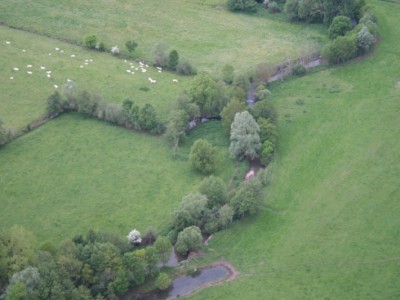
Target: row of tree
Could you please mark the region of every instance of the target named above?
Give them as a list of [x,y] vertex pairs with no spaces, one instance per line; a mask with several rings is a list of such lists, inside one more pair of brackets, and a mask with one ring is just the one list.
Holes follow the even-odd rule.
[[[153,245],[143,246],[134,245],[116,235],[105,233],[90,231],[86,236],[78,235],[73,238],[62,241],[57,247],[47,241],[40,248],[35,250],[36,243],[33,235],[21,227],[14,227],[0,232],[0,292],[3,299],[11,300],[20,299],[75,299],[79,300],[96,299],[116,299],[131,287],[141,285],[146,279],[160,276],[157,264],[168,260],[172,250],[171,244],[166,237],[158,236]],[[171,281],[163,274],[159,283],[169,285]]]
[[65,112],[77,112],[124,127],[157,134],[164,132],[164,125],[160,120],[154,108],[151,104],[147,103],[141,108],[129,99],[125,99],[121,105],[105,102],[100,96],[90,94],[87,90],[78,91],[76,84],[72,81],[68,81],[62,88],[62,94],[57,91],[52,94],[48,99],[47,106],[47,112],[49,117],[53,117]]

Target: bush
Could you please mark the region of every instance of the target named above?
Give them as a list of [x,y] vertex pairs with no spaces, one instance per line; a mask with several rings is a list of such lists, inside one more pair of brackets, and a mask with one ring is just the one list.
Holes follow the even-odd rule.
[[295,65],[292,69],[292,74],[298,76],[302,76],[306,74],[306,69],[303,65],[299,64]]
[[230,201],[230,205],[233,209],[237,218],[241,218],[247,215],[255,214],[258,210],[261,204],[261,199],[260,194],[262,186],[258,179],[252,178],[251,180],[245,181],[240,184],[239,188],[234,191],[231,197]]
[[356,56],[357,52],[357,35],[347,35],[345,36],[340,36],[324,47],[323,52],[323,56],[327,59],[330,64],[339,64],[348,61]]
[[271,141],[267,140],[266,139],[262,145],[261,151],[260,158],[262,164],[266,165],[271,161],[274,150],[274,145]]
[[160,273],[155,283],[156,287],[160,290],[166,290],[171,285],[172,281],[170,277],[165,273]]
[[253,0],[228,0],[227,5],[229,10],[236,11],[250,12],[253,13],[257,11],[257,2]]
[[135,244],[140,244],[142,241],[141,237],[141,233],[138,230],[134,229],[128,234],[127,238],[130,243]]
[[229,64],[225,64],[222,69],[221,72],[221,76],[223,81],[228,84],[232,84],[234,79],[234,68],[233,66]]
[[129,52],[132,53],[138,45],[138,43],[133,40],[129,41],[128,40],[125,44],[126,47]]
[[181,63],[180,61],[176,67],[176,71],[181,74],[184,75],[193,75],[197,73],[196,69],[195,69],[189,61],[182,61]]
[[89,48],[93,49],[97,47],[96,46],[98,42],[96,35],[89,35],[91,36],[87,36],[84,41],[84,45]]
[[98,43],[97,43],[95,48],[99,51],[104,52],[107,50],[104,42],[100,42]]
[[190,251],[199,251],[202,247],[202,237],[201,232],[199,228],[195,226],[191,226],[186,228],[178,234],[178,237],[176,245],[176,249],[181,255],[185,255]]
[[216,152],[215,148],[205,139],[199,139],[192,145],[189,160],[193,167],[205,174],[210,174],[215,170],[215,166],[217,161]]
[[345,16],[336,16],[333,20],[328,30],[329,36],[330,39],[334,39],[339,36],[343,36],[349,31],[352,29],[352,26],[350,18]]
[[210,208],[215,207],[219,207],[225,204],[227,200],[227,189],[225,185],[225,184],[221,178],[213,176],[209,176],[209,177],[204,178],[200,185],[199,190],[199,192],[207,197],[208,201],[208,207]]
[[276,13],[280,13],[281,11],[281,10],[276,2],[270,2],[268,5],[268,9],[270,13],[274,14]]
[[206,196],[198,193],[196,194],[190,194],[184,197],[181,202],[179,207],[175,210],[174,214],[173,225],[175,230],[180,231],[186,227],[194,225],[199,226],[201,225],[203,216],[205,211],[207,207],[208,200]]
[[47,103],[47,113],[49,117],[62,113],[64,109],[64,104],[60,94],[58,91],[56,91],[48,98]]

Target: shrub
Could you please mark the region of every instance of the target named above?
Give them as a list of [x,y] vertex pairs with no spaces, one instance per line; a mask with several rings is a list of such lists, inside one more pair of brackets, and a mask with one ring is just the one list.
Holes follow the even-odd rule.
[[357,53],[357,35],[347,35],[345,36],[339,36],[334,40],[324,47],[323,52],[323,56],[327,59],[330,64],[339,64],[347,61],[355,57]]
[[263,101],[257,101],[255,105],[250,108],[249,107],[249,111],[253,117],[257,120],[260,118],[264,118],[268,120],[273,123],[275,123],[277,119],[277,113],[271,102],[266,100],[261,100]]
[[171,285],[172,281],[170,277],[165,273],[160,273],[155,283],[156,287],[160,290],[166,290]]
[[116,44],[116,46],[113,46],[111,49],[111,53],[114,55],[118,55],[120,52],[119,48]]
[[84,45],[89,48],[93,49],[97,47],[96,46],[98,42],[96,35],[89,35],[91,36],[87,36],[84,41]]
[[202,247],[202,239],[201,232],[199,228],[195,226],[191,226],[186,228],[178,234],[178,236],[176,245],[176,249],[181,255],[185,255],[190,251],[199,251]]
[[272,1],[274,2],[270,2],[268,5],[268,8],[269,12],[273,14],[278,13],[282,12],[281,11],[281,10],[276,2]]
[[199,139],[192,145],[189,160],[193,167],[205,174],[210,174],[215,170],[216,160],[217,159],[216,154],[217,154],[215,149],[207,140],[203,139]]
[[302,76],[306,74],[306,69],[303,65],[299,64],[295,65],[292,69],[292,74],[298,76]]
[[155,240],[154,246],[157,251],[158,256],[160,261],[164,263],[164,264],[167,263],[171,255],[172,249],[172,245],[170,241],[167,237],[161,236],[159,236],[156,241]]
[[107,50],[104,42],[101,42],[97,43],[95,48],[100,51],[103,52],[105,52]]
[[196,69],[195,69],[189,61],[185,60],[186,61],[179,62],[177,66],[176,67],[176,71],[181,74],[186,75],[193,75],[197,73]]
[[233,209],[237,218],[241,218],[247,215],[255,214],[258,210],[261,204],[261,199],[260,194],[262,186],[258,179],[254,178],[241,183],[238,189],[234,191],[230,199],[230,205]]
[[339,36],[343,36],[349,31],[352,29],[352,26],[350,18],[345,16],[336,16],[333,20],[328,30],[329,36],[330,39],[334,39]]
[[228,0],[227,5],[229,10],[236,11],[250,12],[252,13],[257,11],[257,2],[254,0]]
[[234,77],[234,68],[233,66],[229,64],[225,64],[222,69],[221,72],[221,74],[222,80],[228,84],[229,84],[233,83]]
[[224,129],[227,134],[229,134],[231,129],[231,125],[234,119],[236,114],[245,110],[245,104],[237,99],[238,98],[234,98],[227,104],[229,105],[225,106],[221,113],[222,123]]
[[125,44],[126,47],[129,53],[132,53],[138,45],[138,43],[133,40],[129,41],[128,40]]
[[232,221],[234,215],[234,211],[232,207],[227,204],[226,204],[220,208],[218,212],[219,216],[219,224],[221,228],[226,228]]
[[58,91],[56,91],[48,98],[47,103],[47,113],[49,117],[56,115],[63,112],[64,108],[64,104],[60,94]]
[[274,145],[271,141],[267,140],[266,139],[262,145],[261,151],[260,158],[262,164],[266,165],[271,161],[274,150]]
[[157,233],[155,229],[151,227],[148,227],[142,238],[142,244],[145,245],[150,245],[152,244],[156,241],[157,237]]
[[135,244],[140,244],[142,241],[141,234],[138,230],[134,229],[128,234],[127,238],[130,243]]

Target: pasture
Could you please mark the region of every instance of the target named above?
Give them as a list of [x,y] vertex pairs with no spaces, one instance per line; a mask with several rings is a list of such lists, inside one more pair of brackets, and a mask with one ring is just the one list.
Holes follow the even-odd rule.
[[56,38],[81,43],[86,36],[94,34],[110,48],[116,44],[127,53],[124,45],[127,40],[135,40],[139,45],[135,53],[137,57],[152,61],[152,49],[161,41],[178,51],[181,59],[189,60],[199,69],[218,74],[222,66],[229,63],[242,73],[260,62],[278,63],[285,59],[297,57],[301,54],[308,53],[319,49],[320,44],[324,42],[326,29],[318,25],[292,25],[281,19],[272,17],[267,13],[255,15],[234,14],[226,10],[225,0],[202,0],[184,1],[180,0],[160,1],[155,5],[153,1],[142,0],[126,1],[77,1],[65,0],[59,1],[39,0],[28,2],[21,0],[3,0],[0,4],[0,19],[6,24]]
[[[151,103],[156,109],[162,120],[166,120],[172,104],[179,93],[188,88],[191,78],[164,71],[160,73],[153,66],[145,67],[146,72],[144,72],[137,61],[116,58],[110,54],[93,51],[63,42],[33,34],[0,26],[0,79],[2,91],[0,98],[0,116],[6,125],[18,130],[39,117],[45,113],[47,99],[56,89],[61,90],[62,85],[66,83],[68,79],[73,80],[81,91],[85,89],[101,96],[108,102],[121,103],[123,99],[130,98],[142,107],[146,103]],[[150,77],[157,80],[157,84],[151,84],[148,79]],[[149,91],[141,91],[144,86]],[[178,83],[171,82],[176,78]]]
[[[74,114],[67,114],[56,119],[0,149],[0,163],[2,175],[0,179],[1,219],[1,227],[8,228],[15,224],[20,224],[34,233],[40,241],[49,240],[57,243],[67,237],[72,237],[79,233],[86,233],[89,228],[117,233],[123,235],[134,228],[144,231],[149,225],[157,229],[164,229],[168,224],[174,208],[180,203],[182,197],[191,192],[196,192],[198,185],[204,176],[193,170],[184,157],[178,160],[172,160],[171,149],[162,138],[140,134]],[[233,161],[227,158],[227,148],[216,144],[221,160],[215,174],[228,182],[236,167]],[[199,126],[203,137],[212,141],[217,124],[210,123]],[[189,137],[186,147],[190,148],[192,141]]]
[[224,258],[234,265],[241,274],[237,279],[221,286],[209,288],[197,294],[194,299],[398,299],[400,294],[398,271],[400,267],[399,249],[400,207],[399,203],[400,193],[398,181],[400,174],[400,130],[398,124],[400,108],[400,90],[397,85],[400,80],[399,47],[400,31],[397,25],[400,8],[398,4],[379,1],[369,1],[378,17],[382,39],[373,54],[361,61],[352,63],[274,85],[271,89],[273,100],[279,112],[280,143],[276,159],[269,169],[271,183],[266,191],[264,210],[256,218],[238,223],[234,227],[215,235],[208,247],[208,257],[202,263]]

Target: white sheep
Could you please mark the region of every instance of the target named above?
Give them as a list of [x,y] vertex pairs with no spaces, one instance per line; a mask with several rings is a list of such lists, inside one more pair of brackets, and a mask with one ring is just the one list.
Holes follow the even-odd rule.
[[26,52],[25,48],[24,50],[23,48],[22,52]]
[[59,51],[61,49],[57,47],[56,46],[55,51]]
[[11,76],[11,77],[8,78],[11,80],[13,80],[15,78]]
[[80,68],[84,68],[84,66],[82,65],[80,65]]
[[178,80],[176,79],[172,79],[173,84],[174,83],[178,83]]
[[27,71],[27,74],[32,75],[32,71]]
[[6,41],[6,44],[11,44],[11,42],[10,41]]
[[28,63],[27,68],[32,68],[32,66],[33,65],[29,64]]
[[131,73],[131,70],[127,69],[126,72]]
[[15,71],[19,71],[19,68],[18,67],[14,67],[13,70]]
[[43,70],[47,69],[43,66],[40,66],[41,71],[42,70]]
[[54,87],[56,90],[58,87],[58,85],[55,84]]
[[46,75],[49,79],[51,76],[51,74],[46,74]]
[[71,54],[70,56],[71,58],[75,58],[77,56],[75,54]]

